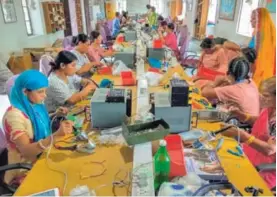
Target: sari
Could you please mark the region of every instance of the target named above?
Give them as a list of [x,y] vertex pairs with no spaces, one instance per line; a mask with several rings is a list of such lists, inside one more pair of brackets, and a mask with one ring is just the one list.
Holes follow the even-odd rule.
[[251,46],[254,46],[257,52],[257,58],[255,64],[255,68],[253,78],[257,85],[259,85],[261,81],[262,81],[275,75],[276,73],[276,29],[274,24],[271,18],[270,14],[266,8],[258,8],[256,11],[258,21],[256,27],[257,30],[252,39],[250,43]]
[[[276,137],[271,135],[270,134],[269,110],[267,109],[263,109],[259,117],[254,124],[252,130],[252,135],[256,137],[258,139],[266,142],[268,141],[270,137]],[[269,164],[276,163],[276,156],[275,154],[271,155],[265,155],[262,153],[244,143],[243,148],[244,152],[253,165],[256,166],[263,164]],[[276,172],[277,171],[273,170],[272,171],[268,171],[260,172],[260,176],[264,179],[270,189],[276,186]],[[276,122],[276,118],[275,120],[270,120],[274,122]]]

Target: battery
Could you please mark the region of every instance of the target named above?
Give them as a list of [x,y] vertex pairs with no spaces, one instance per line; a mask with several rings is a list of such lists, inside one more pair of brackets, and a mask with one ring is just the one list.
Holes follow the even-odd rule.
[[125,101],[124,102],[125,96],[125,90],[123,89],[111,89],[107,95],[106,100],[106,102],[111,103],[111,102],[116,103],[124,103]]
[[171,105],[172,107],[181,106],[188,106],[189,96],[189,86],[187,82],[184,80],[174,79],[170,81],[170,92],[169,97],[170,95],[169,101],[170,99]]

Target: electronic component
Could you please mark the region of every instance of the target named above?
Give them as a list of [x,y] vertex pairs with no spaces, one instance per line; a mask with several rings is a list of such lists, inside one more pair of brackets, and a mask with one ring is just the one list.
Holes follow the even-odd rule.
[[124,35],[125,39],[126,42],[130,41],[134,41],[137,40],[137,35],[136,31],[125,31]]
[[115,53],[114,57],[114,61],[121,60],[128,68],[133,69],[135,64],[135,60],[136,52],[135,54],[136,48],[133,46],[129,47],[123,47],[122,51],[119,51]]
[[91,124],[92,128],[110,128],[120,126],[127,116],[131,116],[132,98],[132,91],[130,90],[113,89],[103,88],[98,88],[100,89],[96,89],[94,94],[92,98],[91,99]]
[[176,106],[188,106],[189,98],[189,86],[187,82],[184,80],[174,79],[170,81],[170,87],[169,94],[170,98],[169,98],[172,107]]
[[151,112],[155,115],[155,119],[163,119],[169,125],[171,134],[172,133],[178,133],[191,130],[191,113],[192,109],[191,105],[183,106],[171,106],[171,103],[169,99],[169,93],[165,92],[156,92],[150,96],[152,107]]
[[116,103],[116,102],[120,103],[124,103],[125,95],[125,90],[123,89],[111,89],[108,94],[106,98],[106,102],[112,102]]
[[158,49],[154,48],[147,48],[147,56],[148,58],[152,58],[160,60],[163,60],[165,56],[165,51],[162,47],[161,50],[159,47]]

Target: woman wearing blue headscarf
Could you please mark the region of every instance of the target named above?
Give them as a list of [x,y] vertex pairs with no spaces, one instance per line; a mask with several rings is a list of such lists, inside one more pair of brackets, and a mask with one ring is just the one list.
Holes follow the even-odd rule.
[[[10,94],[11,107],[7,109],[3,119],[4,129],[8,144],[8,163],[32,162],[36,161],[38,155],[50,146],[51,142],[51,134],[53,137],[66,135],[72,132],[72,126],[71,122],[67,121],[62,122],[60,128],[52,135],[49,116],[43,102],[46,96],[46,90],[48,86],[48,80],[43,74],[35,70],[29,70],[20,74],[16,80]],[[9,183],[20,175],[20,171],[15,170],[5,173],[5,181]]]

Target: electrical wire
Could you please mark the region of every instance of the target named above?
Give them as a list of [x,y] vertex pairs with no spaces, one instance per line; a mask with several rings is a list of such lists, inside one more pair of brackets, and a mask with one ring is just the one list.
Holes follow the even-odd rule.
[[[53,132],[50,136],[50,146],[47,152],[46,159],[46,164],[49,169],[56,172],[60,173],[64,175],[64,180],[63,191],[62,189],[63,193],[62,192],[63,196],[65,193],[66,187],[68,183],[68,176],[67,172],[62,170],[63,169],[56,169],[50,166],[49,161],[49,156],[51,152],[52,148],[54,144]],[[50,125],[51,127],[49,128],[52,128],[52,125],[54,121],[57,117],[58,116],[54,116],[52,120],[51,121]]]

